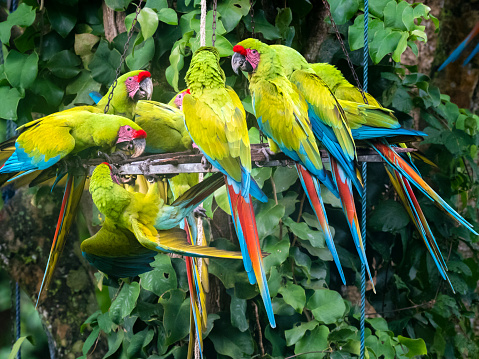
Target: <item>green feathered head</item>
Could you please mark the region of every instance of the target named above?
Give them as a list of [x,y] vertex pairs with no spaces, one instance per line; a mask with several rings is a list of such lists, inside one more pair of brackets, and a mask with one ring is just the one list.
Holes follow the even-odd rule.
[[187,86],[191,91],[194,96],[195,91],[200,91],[205,88],[224,87],[226,78],[224,72],[220,66],[219,61],[220,57],[217,49],[213,47],[200,47],[194,54],[191,61],[190,66],[187,72],[185,79]]
[[233,48],[234,53],[232,59],[232,67],[234,71],[238,74],[238,70],[246,72],[251,73],[256,71],[261,59],[266,55],[270,55],[274,53],[274,50],[267,45],[256,39],[249,38],[242,41],[237,44]]

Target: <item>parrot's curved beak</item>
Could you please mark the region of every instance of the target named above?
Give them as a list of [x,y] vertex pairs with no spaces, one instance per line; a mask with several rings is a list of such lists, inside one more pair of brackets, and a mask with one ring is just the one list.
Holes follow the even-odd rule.
[[133,152],[131,156],[133,158],[139,157],[144,151],[146,147],[146,138],[137,138],[132,140],[133,148]]
[[232,68],[236,74],[239,74],[239,70],[249,73],[253,72],[255,70],[252,66],[248,61],[245,56],[244,56],[239,53],[235,52],[232,57],[231,64]]
[[152,95],[153,91],[153,85],[152,81],[150,77],[146,77],[141,81],[139,85],[139,89],[136,93],[135,95],[135,99],[138,100],[146,98],[147,100],[151,100]]

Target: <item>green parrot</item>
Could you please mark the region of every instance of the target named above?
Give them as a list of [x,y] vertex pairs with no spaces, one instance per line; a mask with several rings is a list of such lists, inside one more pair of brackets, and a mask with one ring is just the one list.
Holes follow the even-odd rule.
[[[165,252],[197,257],[215,257],[237,259],[242,259],[240,252],[230,252],[217,249],[213,247],[195,246],[187,243],[187,236],[185,231],[174,227],[183,219],[187,212],[181,210],[186,208],[190,211],[216,189],[223,184],[220,176],[211,177],[206,181],[184,193],[170,206],[165,206],[164,201],[160,195],[160,190],[156,182],[150,185],[146,194],[139,192],[130,191],[122,187],[118,178],[113,174],[111,165],[102,162],[94,171],[90,181],[90,191],[93,201],[101,213],[105,214],[107,226],[104,237],[102,233],[82,242],[82,251],[89,256],[111,257],[115,258],[128,256],[137,261],[136,254],[140,254],[156,252]],[[133,236],[144,249],[137,250],[139,246],[135,244],[133,251],[129,252]],[[173,211],[167,207],[180,207],[176,211],[178,217],[174,221],[170,215]],[[113,237],[118,230],[125,235],[119,234],[113,242],[105,240]],[[161,223],[161,219],[168,219],[170,223]],[[167,214],[163,213],[166,209]],[[129,238],[126,242],[125,238]]]
[[267,201],[267,198],[251,176],[251,154],[245,112],[241,102],[236,93],[229,87],[225,85],[225,75],[219,64],[219,52],[213,47],[201,47],[194,54],[185,78],[190,94],[185,94],[183,100],[183,112],[185,116],[185,123],[188,131],[193,140],[208,161],[224,175],[227,186],[233,220],[243,255],[243,262],[251,284],[257,283],[264,303],[271,326],[275,328],[275,321],[264,268],[254,214],[251,195],[262,201]]

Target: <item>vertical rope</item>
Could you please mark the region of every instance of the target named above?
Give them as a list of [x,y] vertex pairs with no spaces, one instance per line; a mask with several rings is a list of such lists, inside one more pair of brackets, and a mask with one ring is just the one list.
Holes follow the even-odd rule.
[[201,0],[201,9],[200,28],[200,45],[201,47],[206,46],[206,21],[207,11],[206,0]]
[[[16,299],[15,304],[15,308],[16,314],[15,312],[16,326],[16,340],[18,340],[21,336],[21,318],[20,297],[20,289],[18,281],[17,283],[16,281],[15,292]],[[17,359],[21,359],[21,348],[20,348],[17,353]]]
[[[365,304],[366,300],[365,296],[366,288],[366,267],[363,263],[361,266],[361,303],[360,314],[361,312],[360,321],[360,358],[364,359],[365,355]],[[365,93],[368,91],[368,62],[369,58],[368,49],[368,21],[369,11],[368,0],[364,0],[364,36],[363,69],[363,89]],[[362,212],[361,234],[365,250],[366,248],[366,206],[367,184],[367,162],[362,162],[362,175],[364,186],[361,200]]]

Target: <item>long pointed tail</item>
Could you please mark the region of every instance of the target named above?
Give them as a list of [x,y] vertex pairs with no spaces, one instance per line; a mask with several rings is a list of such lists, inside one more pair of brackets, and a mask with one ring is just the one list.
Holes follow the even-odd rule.
[[328,221],[323,201],[321,197],[321,189],[318,180],[310,174],[308,170],[303,166],[299,164],[296,164],[296,168],[303,187],[313,209],[317,217],[324,234],[326,242],[334,260],[344,285],[346,285],[345,279],[341,264],[333,240],[328,223]]
[[[472,39],[479,33],[479,23],[477,23],[473,29],[468,35],[460,44],[451,54],[439,68],[438,71],[440,71],[446,67],[449,63],[456,61]],[[468,60],[470,60],[468,56],[468,58],[463,65],[467,64]]]
[[[276,328],[271,299],[265,273],[260,245],[252,203],[251,195],[246,198],[242,197],[240,192],[236,193],[232,185],[227,183],[230,204],[232,211],[233,220],[243,256],[243,262],[249,278],[252,283],[253,280],[257,282],[259,287],[261,296],[263,300],[267,314],[271,327]],[[225,180],[228,181],[227,177]]]
[[422,238],[437,267],[441,275],[450,285],[454,293],[455,291],[447,275],[447,266],[441,253],[434,236],[422,211],[408,180],[389,165],[385,164],[385,167],[392,183],[400,199]]
[[78,176],[68,175],[68,178],[63,198],[59,217],[50,253],[44,275],[39,292],[36,304],[37,307],[43,292],[47,290],[53,275],[55,269],[61,254],[64,248],[66,237],[70,229],[72,223],[75,218],[76,212],[83,192],[86,179],[86,176]]
[[410,182],[413,184],[427,196],[434,201],[437,206],[447,213],[458,222],[463,225],[477,236],[479,234],[474,230],[472,225],[468,222],[448,204],[425,182],[417,172],[388,145],[381,143],[374,143],[370,145],[381,155],[384,160],[392,166]]
[[[194,258],[190,257],[185,257],[188,283],[190,294],[190,340],[188,348],[188,358],[192,358],[193,352],[194,352],[195,334],[199,344],[199,348],[202,358],[203,356],[203,342],[202,338],[204,329],[206,331],[207,319],[207,315],[205,301],[205,295],[200,280],[200,275]],[[187,219],[184,219],[184,225],[187,236],[187,240],[189,244],[192,244],[192,240],[191,233]]]
[[331,166],[332,173],[337,185],[343,210],[347,220],[356,248],[362,262],[366,267],[374,292],[375,292],[375,289],[365,251],[363,243],[353,196],[351,181],[345,174],[342,168],[338,164],[334,157],[330,156]]

